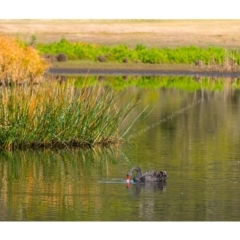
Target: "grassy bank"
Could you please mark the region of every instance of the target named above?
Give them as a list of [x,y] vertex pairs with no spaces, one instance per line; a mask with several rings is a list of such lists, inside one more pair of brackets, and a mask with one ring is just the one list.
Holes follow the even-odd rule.
[[41,54],[49,54],[56,55],[61,53],[66,55],[66,59],[71,60],[78,60],[98,62],[132,63],[157,64],[190,64],[198,67],[209,66],[217,66],[224,67],[229,70],[236,68],[240,62],[240,55],[238,49],[230,50],[218,47],[211,47],[203,48],[195,46],[171,48],[147,48],[146,46],[139,44],[134,48],[130,48],[125,45],[108,46],[83,43],[75,42],[77,43],[70,42],[65,39],[61,39],[60,41],[48,44],[37,44],[36,47]]
[[[138,63],[160,64],[170,64],[175,66],[181,64],[193,65],[199,68],[214,66],[216,70],[222,70],[233,71],[239,64],[238,49],[240,40],[238,27],[240,20],[125,20],[96,20],[0,20],[0,33],[2,34],[14,36],[33,46],[37,46],[43,53],[48,53],[57,54],[61,52],[66,53],[69,60],[80,60],[79,66],[83,64],[87,61],[97,63],[98,56],[103,56],[108,63],[116,64],[124,62],[130,64]],[[65,39],[71,43],[69,46],[60,39]]]

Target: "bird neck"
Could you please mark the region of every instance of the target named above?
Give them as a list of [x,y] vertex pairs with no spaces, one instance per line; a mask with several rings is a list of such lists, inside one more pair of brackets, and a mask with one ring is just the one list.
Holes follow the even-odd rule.
[[142,174],[141,171],[141,170],[138,166],[134,166],[129,172],[129,173],[127,174],[131,176],[133,172],[133,171],[137,171],[137,173],[135,177],[136,178],[140,178]]

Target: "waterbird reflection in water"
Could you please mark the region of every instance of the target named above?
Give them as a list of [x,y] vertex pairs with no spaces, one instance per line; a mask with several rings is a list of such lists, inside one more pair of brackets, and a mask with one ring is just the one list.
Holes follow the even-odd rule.
[[165,181],[161,181],[163,182],[147,182],[143,183],[139,182],[132,184],[129,182],[126,183],[126,187],[127,187],[131,195],[135,196],[139,196],[142,190],[147,192],[149,193],[153,193],[159,191],[163,191],[165,190],[167,185]]

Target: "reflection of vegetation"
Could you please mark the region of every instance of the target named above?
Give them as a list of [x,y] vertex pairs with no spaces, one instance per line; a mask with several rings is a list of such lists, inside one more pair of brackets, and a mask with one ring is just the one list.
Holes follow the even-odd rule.
[[120,141],[122,136],[119,128],[121,124],[135,105],[137,101],[134,96],[127,97],[123,94],[101,86],[76,88],[72,81],[67,81],[62,84],[55,82],[50,82],[32,86],[14,86],[1,88],[0,95],[0,124],[1,128],[0,133],[0,147],[6,149],[22,147],[45,147],[84,146],[88,145],[116,143]]
[[[64,181],[64,179],[78,179],[87,174],[89,177],[93,177],[97,173],[95,168],[104,168],[105,162],[112,163],[116,162],[120,153],[117,147],[93,147],[95,148],[59,150],[53,151],[49,150],[41,151],[35,151],[31,150],[25,151],[14,151],[8,152],[4,151],[0,153],[1,177],[2,182],[4,179],[13,180],[24,180],[37,181],[40,179],[47,181],[45,182],[51,181],[54,179],[58,181]],[[5,171],[5,165],[7,165],[7,171]]]
[[89,86],[95,85],[99,85],[110,86],[111,88],[121,90],[133,86],[140,88],[148,89],[169,88],[173,88],[190,91],[194,91],[200,89],[204,89],[213,91],[216,90],[223,90],[226,86],[226,81],[228,87],[233,88],[240,88],[240,80],[236,78],[229,79],[221,78],[202,77],[180,76],[176,77],[168,76],[153,76],[155,77],[147,76],[142,76],[138,77],[130,76],[106,76],[103,81],[99,81],[100,77],[92,76],[86,77],[88,78],[83,77],[79,77],[76,81],[76,85],[81,87],[82,84],[85,83],[85,78]]
[[[152,101],[148,100],[147,102],[153,110],[148,118],[141,117],[137,124],[132,130],[129,136],[137,145],[141,146],[150,145],[150,149],[155,149],[153,155],[156,150],[157,155],[168,155],[176,154],[172,158],[178,157],[178,152],[182,154],[187,154],[184,159],[190,161],[197,158],[201,159],[203,155],[209,158],[214,157],[228,159],[227,155],[237,150],[240,136],[239,127],[239,107],[240,97],[238,89],[230,91],[225,90],[212,92],[199,90],[192,92],[186,92],[175,89],[159,89],[159,99]],[[147,96],[150,90],[142,92],[140,98]],[[148,159],[145,152],[142,152],[142,159]],[[173,154],[173,146],[177,148]],[[189,149],[190,146],[194,146]]]
[[121,155],[117,147],[111,148],[95,147],[91,149],[78,149],[53,151],[49,150],[41,151],[24,151],[0,152],[0,189],[1,193],[0,197],[1,207],[0,220],[52,220],[87,220],[90,216],[81,216],[89,205],[93,211],[92,219],[94,219],[94,207],[97,203],[97,208],[101,209],[105,201],[101,201],[98,203],[90,202],[89,195],[91,194],[100,195],[102,190],[97,181],[107,176],[109,171],[115,164],[120,159]]

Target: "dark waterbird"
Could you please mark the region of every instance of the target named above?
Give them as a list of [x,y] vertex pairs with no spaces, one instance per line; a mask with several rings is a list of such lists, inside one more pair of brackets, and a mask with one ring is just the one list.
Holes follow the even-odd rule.
[[130,178],[135,170],[137,173],[133,179],[134,182],[161,182],[166,180],[168,176],[167,173],[168,172],[162,171],[157,172],[155,171],[149,171],[142,174],[141,171],[141,169],[137,166],[135,166],[128,172],[127,177],[127,182],[130,182]]

